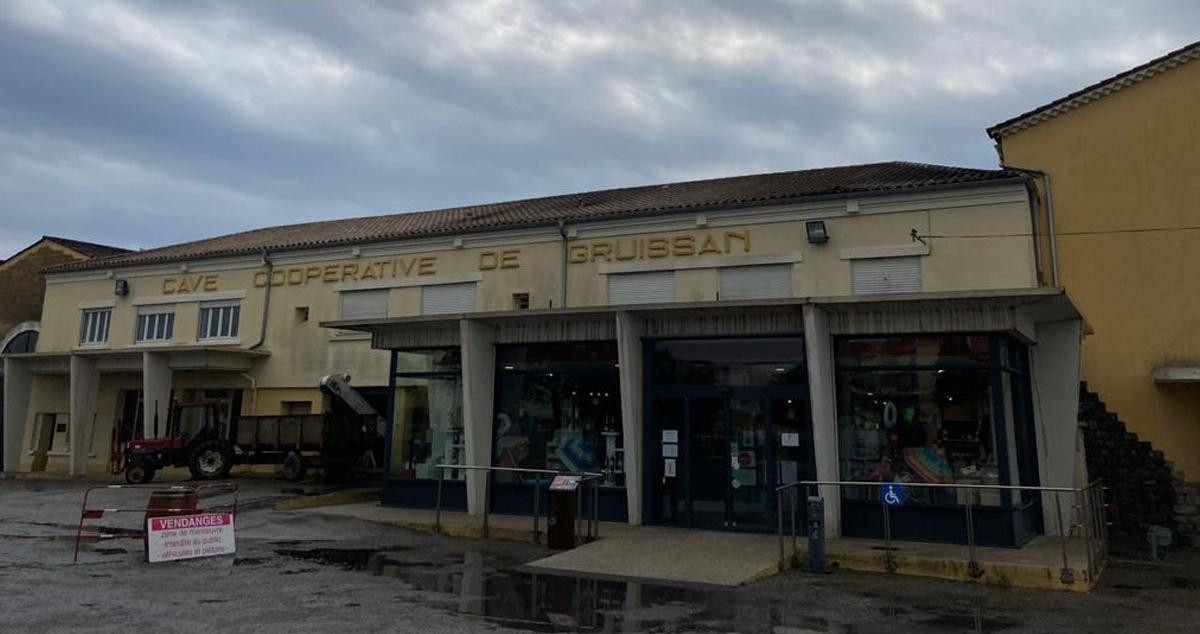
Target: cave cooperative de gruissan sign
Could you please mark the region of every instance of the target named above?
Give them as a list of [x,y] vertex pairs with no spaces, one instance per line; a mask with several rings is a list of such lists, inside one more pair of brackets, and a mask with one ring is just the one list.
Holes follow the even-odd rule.
[[[750,230],[729,230],[722,232],[701,232],[649,237],[616,238],[573,243],[568,246],[567,260],[570,264],[727,255],[751,252]],[[437,255],[418,256],[387,258],[366,261],[285,268],[255,272],[253,284],[257,288],[272,286],[296,286],[314,283],[335,283],[380,280],[437,275]],[[219,274],[205,274],[170,276],[163,279],[162,292],[166,295],[219,291]],[[477,265],[479,271],[521,268],[521,249],[480,251]]]

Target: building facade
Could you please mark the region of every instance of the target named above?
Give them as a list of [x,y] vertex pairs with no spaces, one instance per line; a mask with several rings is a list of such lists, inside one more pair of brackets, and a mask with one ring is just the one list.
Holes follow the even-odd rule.
[[[55,237],[45,236],[4,261],[0,261],[0,324],[0,355],[34,352],[36,348],[44,299],[45,283],[42,271],[48,267],[125,253],[125,249]],[[3,369],[0,367],[0,428],[3,428]],[[0,434],[0,455],[3,455],[4,439]]]
[[[1120,483],[1118,502],[1133,529],[1148,523],[1171,525],[1200,536],[1200,445],[1200,342],[1190,333],[1200,309],[1200,279],[1193,273],[1195,256],[1200,252],[1200,188],[1193,174],[1200,155],[1200,42],[1183,48],[989,128],[1004,165],[1038,171],[1039,197],[1053,201],[1041,215],[1043,267],[1055,277],[1051,282],[1065,287],[1084,313],[1093,332],[1083,345],[1083,377],[1092,393],[1092,409],[1107,407],[1125,426],[1110,426],[1095,410],[1082,413],[1095,434],[1089,441],[1096,471],[1112,467],[1111,482]],[[1112,442],[1127,431],[1137,435],[1124,444]]]
[[[43,418],[67,414],[74,442],[46,465],[79,474],[103,468],[111,443],[135,433],[150,437],[170,400],[193,394],[228,399],[230,412],[272,414],[326,407],[316,381],[330,372],[347,372],[389,414],[384,503],[432,506],[439,477],[448,508],[527,512],[542,475],[512,471],[466,472],[460,465],[600,473],[600,516],[643,523],[763,531],[775,522],[775,487],[805,479],[1075,486],[1080,480],[1075,417],[1082,318],[1061,290],[1040,284],[1030,177],[1018,172],[888,163],[611,190],[454,209],[264,229],[57,269],[49,275],[42,336],[34,353],[6,356],[10,418],[5,470],[32,469]],[[1040,496],[996,491],[977,501],[981,542],[1016,545],[1055,527]],[[962,497],[951,492],[918,492],[896,519],[897,535],[960,538]],[[879,532],[877,490],[825,488],[830,533],[867,535]]]

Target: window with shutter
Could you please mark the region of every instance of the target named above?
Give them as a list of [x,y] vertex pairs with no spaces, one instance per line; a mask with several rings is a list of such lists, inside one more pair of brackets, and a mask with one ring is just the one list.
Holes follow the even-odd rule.
[[388,315],[388,307],[389,289],[376,289],[374,290],[352,291],[344,291],[340,293],[341,319],[347,320],[360,319],[383,318]]
[[168,341],[173,338],[174,306],[154,306],[140,308],[136,328],[135,338],[136,342]]
[[648,272],[613,274],[608,275],[608,304],[628,304],[667,303],[675,301],[675,271],[654,271]]
[[226,301],[224,302],[209,302],[200,305],[198,339],[210,339],[233,338],[237,337],[240,317],[240,301]]
[[80,344],[102,344],[107,342],[108,338],[109,326],[111,319],[111,309],[85,310],[82,314]]
[[475,312],[476,299],[476,282],[422,286],[422,314],[445,314]]
[[852,284],[852,292],[856,294],[914,292],[921,291],[920,257],[893,257],[891,258],[880,258],[858,259],[851,261]]
[[793,296],[792,287],[792,264],[779,264],[777,265],[765,265],[726,267],[719,269],[719,298],[723,300],[740,300],[774,298],[788,298]]

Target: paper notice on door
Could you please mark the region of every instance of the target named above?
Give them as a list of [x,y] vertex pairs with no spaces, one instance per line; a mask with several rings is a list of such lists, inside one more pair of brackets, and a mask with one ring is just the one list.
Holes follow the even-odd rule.
[[664,460],[664,477],[672,478],[676,477],[676,460],[669,458]]
[[678,430],[668,429],[663,429],[662,432],[662,442],[667,443],[678,443]]
[[779,484],[785,484],[798,481],[798,462],[782,460],[778,462],[779,470]]
[[673,458],[678,457],[678,444],[664,444],[662,447],[662,455],[667,458]]
[[799,447],[799,433],[793,433],[785,432],[781,434],[781,445],[784,447]]

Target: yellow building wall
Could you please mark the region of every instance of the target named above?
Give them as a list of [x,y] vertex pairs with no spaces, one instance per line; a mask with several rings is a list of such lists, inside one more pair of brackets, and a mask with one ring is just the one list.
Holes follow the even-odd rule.
[[1083,344],[1083,378],[1135,433],[1161,450],[1189,480],[1200,480],[1200,385],[1156,385],[1151,378],[1156,365],[1200,364],[1200,279],[1196,264],[1200,251],[1200,192],[1196,167],[1200,162],[1200,62],[1193,61],[1003,139],[1002,152],[1006,164],[1047,171],[1051,176],[1061,282],[1085,316],[1094,333]]
[[[65,376],[43,375],[35,378],[31,385],[30,404],[26,417],[21,453],[21,469],[28,472],[32,467],[34,457],[31,452],[38,445],[34,437],[38,432],[37,418],[43,414],[69,414],[69,384]],[[69,459],[66,455],[59,456],[52,453],[47,457],[46,471],[68,471]]]

